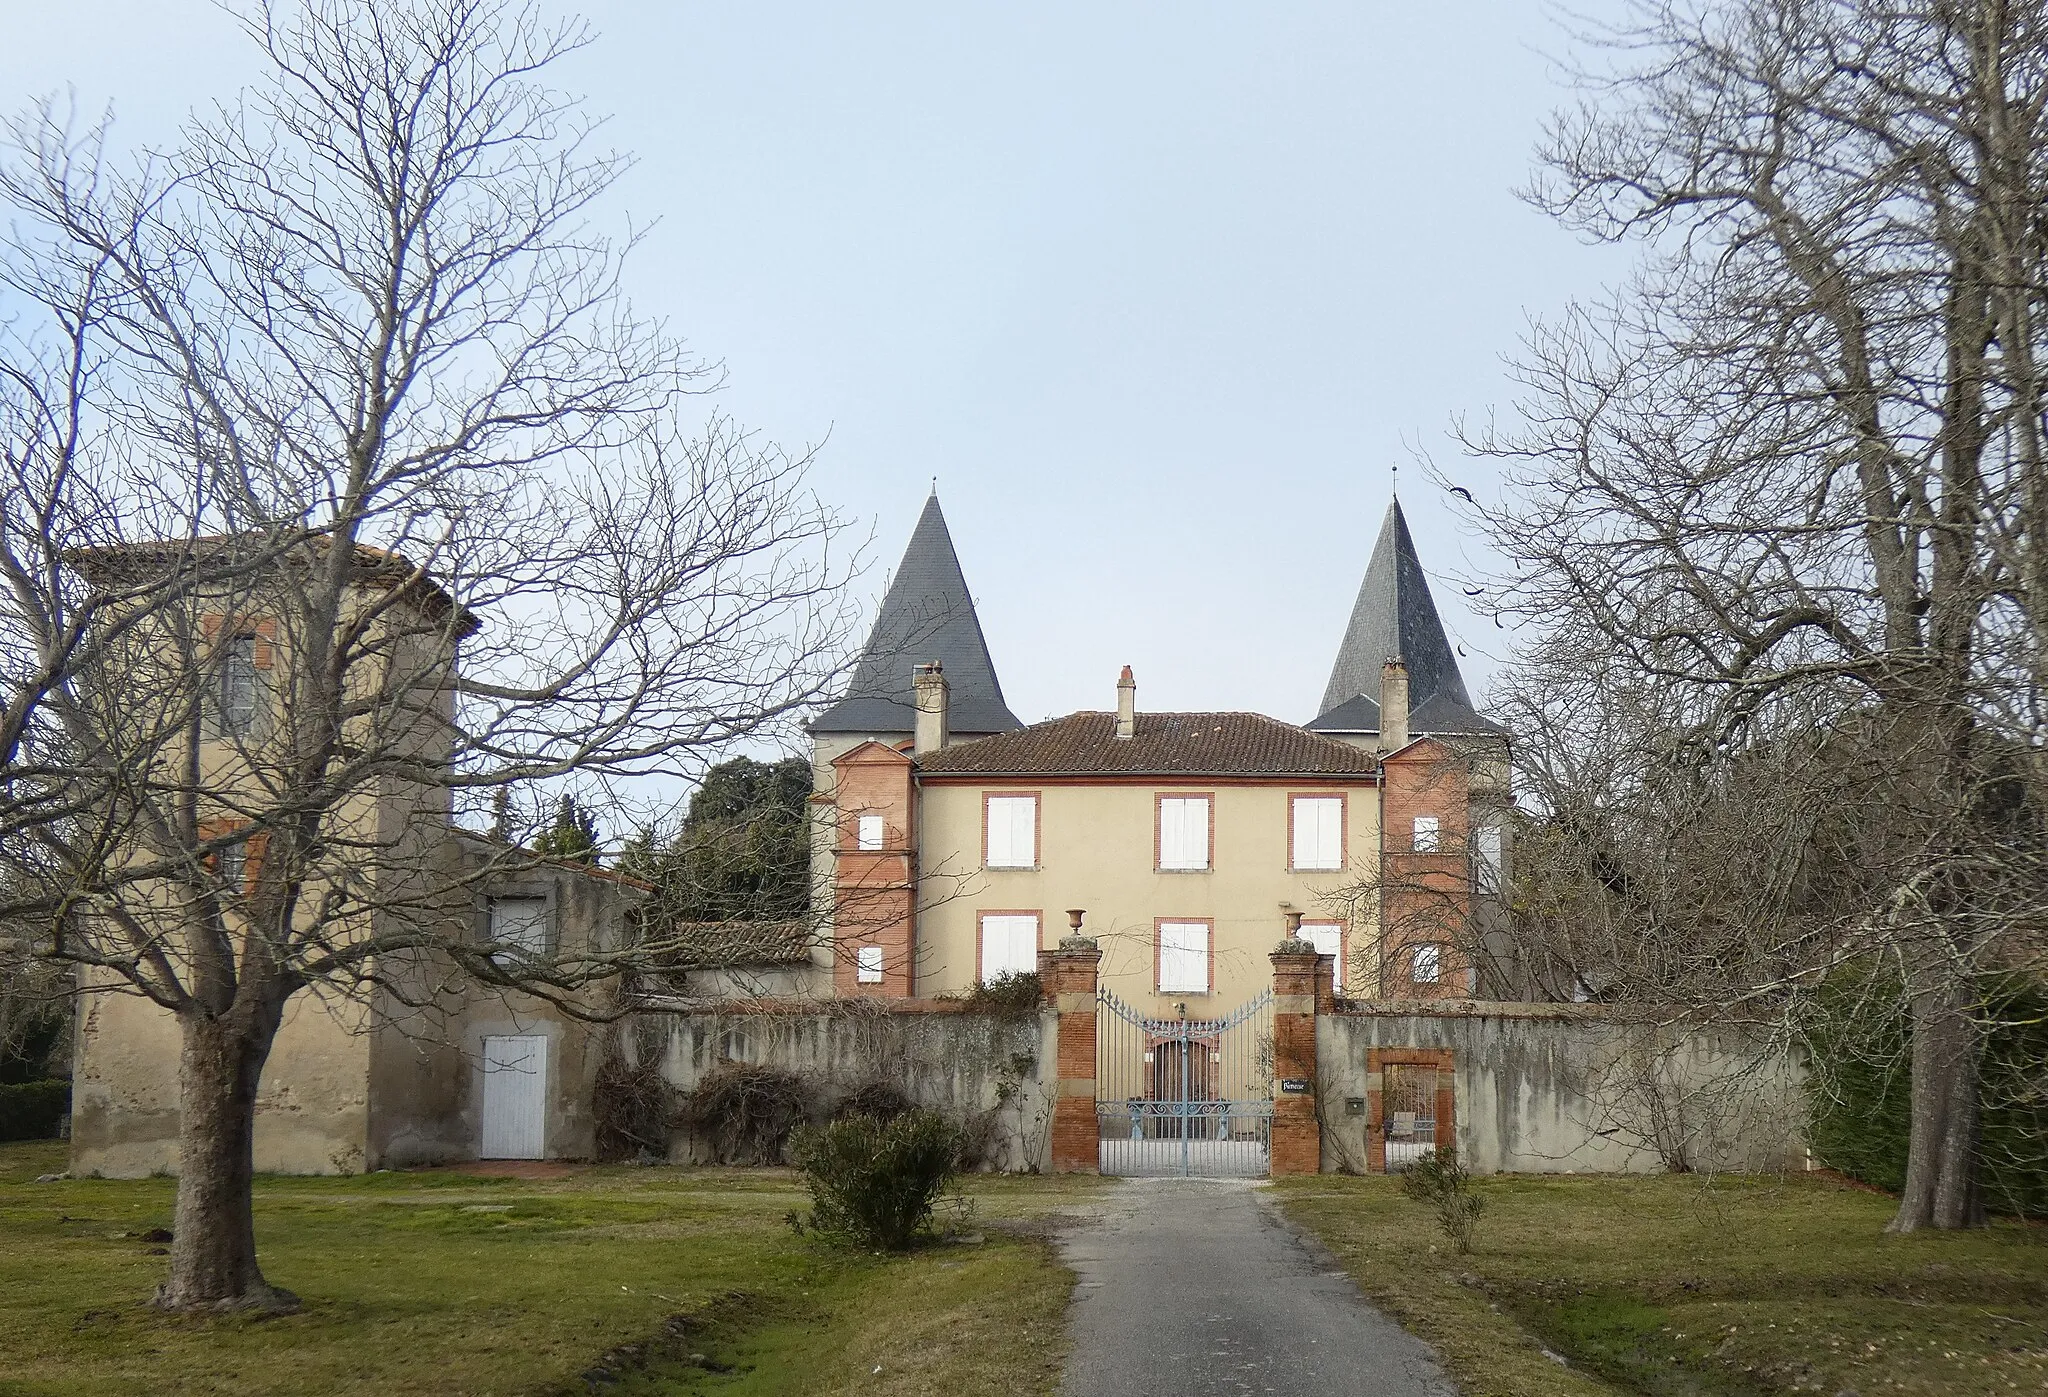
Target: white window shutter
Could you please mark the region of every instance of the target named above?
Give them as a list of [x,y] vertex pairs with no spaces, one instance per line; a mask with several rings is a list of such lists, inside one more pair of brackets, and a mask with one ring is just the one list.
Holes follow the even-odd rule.
[[1435,816],[1416,816],[1413,822],[1413,837],[1412,850],[1417,853],[1434,853],[1439,851],[1439,818]]
[[1328,955],[1334,957],[1334,988],[1342,990],[1345,971],[1343,951],[1343,934],[1341,925],[1330,923],[1304,923],[1300,929],[1301,936],[1315,947],[1318,955]]
[[1039,920],[1037,916],[1025,914],[984,915],[981,919],[982,943],[981,950],[980,979],[985,983],[998,975],[1036,973],[1039,945]]
[[1485,825],[1475,830],[1474,873],[1477,888],[1484,893],[1499,893],[1502,888],[1502,873],[1503,841],[1501,828],[1496,825]]
[[1209,869],[1209,831],[1210,803],[1207,797],[1167,797],[1160,800],[1160,868],[1179,872]]
[[1342,868],[1343,799],[1339,797],[1295,797],[1292,804],[1293,826],[1293,869],[1303,871],[1334,871]]
[[986,819],[987,831],[985,866],[992,868],[1031,868],[1036,866],[1036,822],[1037,800],[1032,796],[992,796],[987,799]]
[[862,814],[858,820],[857,845],[860,850],[881,850],[885,843],[885,818],[878,814]]
[[535,958],[543,958],[549,954],[550,917],[547,899],[538,897],[506,897],[490,899],[490,938],[492,942],[513,952]]
[[1206,924],[1163,922],[1159,926],[1159,990],[1163,993],[1207,993],[1209,989],[1209,928]]
[[884,976],[884,948],[874,945],[857,947],[857,982],[863,984],[882,983]]
[[1415,946],[1411,962],[1411,978],[1414,983],[1431,984],[1439,982],[1442,974],[1441,948],[1433,943]]

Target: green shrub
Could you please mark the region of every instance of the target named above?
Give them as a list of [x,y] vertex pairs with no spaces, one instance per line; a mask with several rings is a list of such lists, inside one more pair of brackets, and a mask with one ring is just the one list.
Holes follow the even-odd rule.
[[1815,1070],[1808,1075],[1808,1144],[1817,1160],[1861,1182],[1894,1192],[1903,1186],[1910,1129],[1909,1043],[1896,990],[1866,998],[1861,984],[1844,977],[1823,986],[1809,1024],[1808,1039]]
[[1403,1174],[1403,1191],[1408,1197],[1430,1205],[1435,1209],[1440,1227],[1461,1253],[1470,1253],[1473,1232],[1484,1206],[1484,1199],[1472,1192],[1470,1176],[1458,1162],[1455,1148],[1441,1148],[1413,1163]]
[[71,1084],[66,1080],[52,1079],[16,1084],[0,1084],[0,1141],[38,1140],[58,1137],[64,1116],[69,1109]]
[[860,1247],[902,1251],[928,1226],[941,1191],[956,1172],[961,1140],[959,1129],[931,1111],[913,1110],[885,1122],[866,1115],[851,1115],[798,1136],[792,1153],[811,1195],[813,1208],[805,1224],[824,1235]]
[[[1894,1192],[1904,1185],[1910,1135],[1910,1027],[1895,973],[1854,970],[1840,973],[1820,992],[1807,1025],[1814,1070],[1808,1075],[1808,1142],[1817,1160],[1857,1180]],[[2048,997],[2037,986],[2009,981],[1987,987],[1982,1013],[1993,1026],[1985,1037],[1980,1071],[1980,1166],[1986,1204],[1992,1210],[2020,1216],[2048,1215],[2048,1089]]]

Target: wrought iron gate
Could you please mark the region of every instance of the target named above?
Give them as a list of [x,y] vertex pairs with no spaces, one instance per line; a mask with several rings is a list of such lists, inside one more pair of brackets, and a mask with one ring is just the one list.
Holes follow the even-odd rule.
[[1385,1144],[1385,1170],[1390,1173],[1402,1172],[1436,1150],[1438,1070],[1434,1065],[1388,1064],[1383,1073],[1381,1121]]
[[1114,1175],[1225,1176],[1264,1177],[1267,1173],[1273,1097],[1272,993],[1269,989],[1221,1019],[1147,1018],[1106,988],[1098,992],[1097,1115],[1101,1172]]

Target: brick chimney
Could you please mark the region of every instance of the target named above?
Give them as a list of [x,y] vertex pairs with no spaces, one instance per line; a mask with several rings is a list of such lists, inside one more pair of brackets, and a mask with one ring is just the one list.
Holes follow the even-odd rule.
[[1123,667],[1117,687],[1118,700],[1115,736],[1117,740],[1129,740],[1135,736],[1135,680],[1129,664]]
[[1387,752],[1397,751],[1409,743],[1409,675],[1405,665],[1397,656],[1387,660],[1382,669],[1380,691],[1380,749]]
[[948,696],[950,688],[938,662],[915,665],[913,676],[915,719],[913,738],[913,755],[919,756],[944,749],[949,743]]

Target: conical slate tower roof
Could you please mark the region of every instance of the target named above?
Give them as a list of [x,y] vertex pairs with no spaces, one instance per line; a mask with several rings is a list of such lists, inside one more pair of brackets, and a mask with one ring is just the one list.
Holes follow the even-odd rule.
[[1389,658],[1400,657],[1408,668],[1410,681],[1410,730],[1415,733],[1491,733],[1500,729],[1475,712],[1434,602],[1398,498],[1390,503],[1321,704],[1321,715],[1306,726],[1324,732],[1378,732],[1380,725],[1378,700],[1382,669]]
[[1007,707],[936,493],[927,501],[882,604],[845,696],[810,724],[813,732],[911,734],[914,724],[912,669],[918,664],[939,662],[949,685],[949,728],[955,734],[985,735],[1023,727]]

